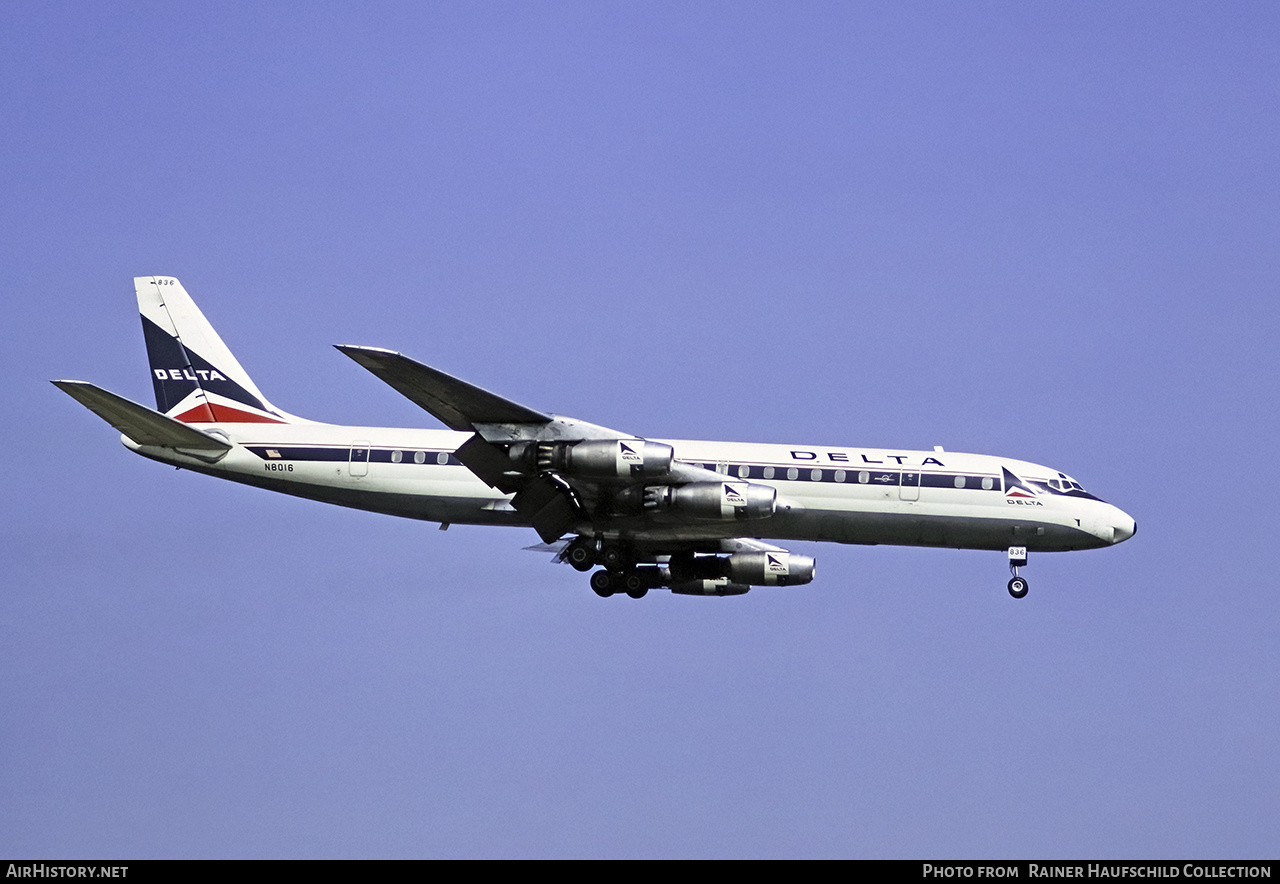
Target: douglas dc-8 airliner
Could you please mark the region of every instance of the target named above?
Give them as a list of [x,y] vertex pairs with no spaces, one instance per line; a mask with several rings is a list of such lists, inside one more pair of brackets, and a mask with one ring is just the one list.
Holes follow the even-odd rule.
[[157,405],[156,411],[83,381],[52,382],[122,433],[124,446],[154,461],[318,501],[432,522],[532,527],[555,558],[591,575],[590,586],[602,597],[621,592],[638,599],[655,587],[690,595],[741,595],[751,587],[807,584],[815,575],[814,560],[765,541],[826,541],[1008,551],[1010,595],[1021,599],[1029,586],[1019,574],[1029,551],[1067,551],[1111,546],[1134,536],[1136,521],[1059,471],[1020,460],[954,452],[648,439],[520,405],[387,349],[339,344],[336,348],[444,423],[446,430],[343,426],[310,421],[288,414],[267,401],[176,278],[157,276],[134,279]]

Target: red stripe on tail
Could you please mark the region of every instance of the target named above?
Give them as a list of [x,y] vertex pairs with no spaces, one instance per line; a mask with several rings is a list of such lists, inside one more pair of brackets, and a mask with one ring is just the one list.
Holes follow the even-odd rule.
[[212,423],[216,422],[235,423],[285,423],[285,421],[276,418],[232,408],[224,405],[209,403],[203,403],[175,417],[177,420],[187,423]]

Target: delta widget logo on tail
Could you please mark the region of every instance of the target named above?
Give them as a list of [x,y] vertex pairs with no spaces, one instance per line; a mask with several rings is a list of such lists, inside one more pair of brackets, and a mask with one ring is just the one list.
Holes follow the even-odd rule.
[[152,375],[158,410],[184,423],[280,423],[284,421],[270,409],[264,401],[236,380],[233,372],[220,370],[207,359],[145,315],[141,317]]

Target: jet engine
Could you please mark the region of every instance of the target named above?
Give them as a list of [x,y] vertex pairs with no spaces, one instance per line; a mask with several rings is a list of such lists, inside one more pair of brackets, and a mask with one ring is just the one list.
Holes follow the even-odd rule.
[[669,445],[637,439],[591,440],[575,442],[519,442],[509,448],[509,458],[515,463],[531,471],[541,472],[554,471],[577,477],[603,479],[661,476],[669,472],[674,455],[674,449]]
[[766,518],[774,514],[777,493],[774,487],[744,482],[723,481],[691,483],[683,486],[649,486],[644,489],[643,509],[647,512],[674,512],[695,518],[727,520],[731,519],[746,520]]
[[780,551],[748,551],[725,556],[688,554],[671,557],[669,567],[671,579],[679,584],[726,579],[732,584],[763,586],[801,585],[811,582],[815,575],[815,563],[812,557]]
[[815,577],[815,563],[813,557],[786,552],[752,551],[732,554],[726,558],[725,574],[731,581],[752,585],[798,585],[810,583]]

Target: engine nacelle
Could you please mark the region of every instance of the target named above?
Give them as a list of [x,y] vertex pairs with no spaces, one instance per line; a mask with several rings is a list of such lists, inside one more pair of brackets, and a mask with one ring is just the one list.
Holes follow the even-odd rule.
[[785,552],[761,551],[734,553],[725,559],[725,575],[732,581],[752,585],[775,585],[780,586],[808,584],[815,577],[815,563],[813,557]]
[[669,472],[675,451],[670,445],[637,439],[595,440],[550,443],[522,442],[511,445],[509,456],[512,461],[528,469],[540,472],[555,471],[578,477],[604,479],[660,476]]
[[778,551],[749,551],[724,556],[683,554],[670,557],[669,569],[672,581],[683,583],[726,581],[732,584],[763,586],[801,585],[811,582],[815,575],[815,563],[813,557]]
[[774,514],[777,492],[774,487],[744,482],[721,481],[717,482],[693,483],[681,486],[649,486],[644,489],[644,509],[648,512],[674,512],[694,518],[725,520],[746,520],[766,518]]
[[671,585],[669,590],[674,594],[707,596],[712,595],[722,596],[746,594],[750,588],[746,585],[734,583],[721,579],[707,579],[690,581]]

